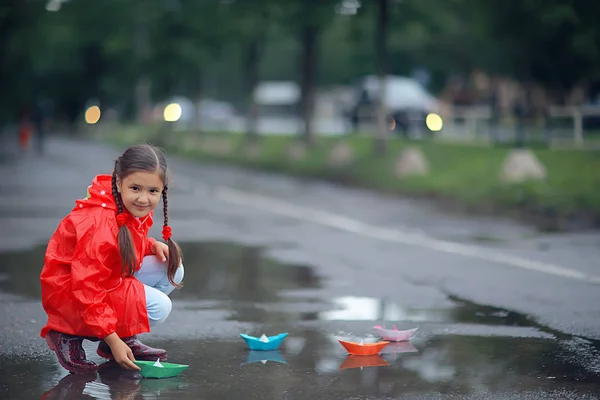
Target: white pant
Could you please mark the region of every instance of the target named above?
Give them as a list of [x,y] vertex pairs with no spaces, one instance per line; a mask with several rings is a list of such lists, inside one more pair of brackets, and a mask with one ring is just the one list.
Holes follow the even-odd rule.
[[[153,327],[165,321],[171,312],[172,307],[172,303],[168,295],[176,288],[168,281],[166,262],[163,262],[157,257],[153,255],[144,257],[140,269],[134,275],[138,280],[144,284],[147,311],[149,319],[150,326]],[[176,272],[173,280],[179,285],[183,280],[184,274],[184,268],[182,264]]]

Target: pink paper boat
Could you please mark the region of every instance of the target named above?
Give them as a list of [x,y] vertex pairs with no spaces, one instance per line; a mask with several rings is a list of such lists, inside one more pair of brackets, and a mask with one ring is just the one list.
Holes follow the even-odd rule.
[[382,327],[378,325],[373,327],[373,328],[384,340],[396,342],[407,341],[417,332],[419,328],[416,328],[408,330],[397,330],[397,328],[391,329],[387,329]]

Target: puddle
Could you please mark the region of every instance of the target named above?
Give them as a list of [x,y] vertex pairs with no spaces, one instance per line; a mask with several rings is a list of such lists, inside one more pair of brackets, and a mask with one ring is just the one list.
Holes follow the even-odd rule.
[[[196,300],[214,300],[252,302],[267,302],[280,300],[279,292],[284,290],[319,289],[322,285],[313,268],[309,266],[282,264],[263,256],[263,249],[259,247],[241,246],[224,242],[204,242],[202,243],[180,243],[185,256],[185,288],[173,293],[172,298]],[[42,267],[46,246],[40,246],[28,251],[0,254],[0,290],[28,297],[39,299],[41,295],[39,276]]]
[[[161,380],[140,380],[119,369],[109,368],[94,376],[67,375],[47,349],[38,351],[35,357],[19,357],[0,352],[0,398],[34,398],[59,399],[74,398],[119,399],[123,398],[166,399],[228,398],[239,392],[249,399],[279,398],[302,399],[417,399],[438,398],[535,399],[539,398],[592,399],[600,392],[600,348],[596,342],[556,335],[518,313],[474,304],[449,295],[449,307],[439,309],[413,308],[385,299],[354,296],[327,297],[327,286],[310,266],[282,264],[265,255],[262,247],[241,246],[223,242],[198,243],[181,243],[186,259],[185,287],[173,295],[175,307],[166,327],[177,333],[188,330],[198,333],[192,338],[174,340],[171,335],[151,334],[144,341],[169,350],[169,361],[188,364],[190,368],[177,378]],[[39,300],[39,272],[42,266],[44,247],[32,251],[0,255],[0,290]],[[380,324],[401,328],[421,327],[414,340],[387,345],[379,355],[365,357],[347,356],[337,338],[369,338],[373,336],[372,326]],[[279,350],[265,352],[249,351],[238,333],[256,335],[290,332]],[[224,334],[209,333],[216,322],[230,321]],[[209,320],[202,318],[205,310],[221,312],[219,319]],[[86,342],[88,358],[100,363],[93,346]],[[522,337],[510,327],[528,329]],[[285,296],[304,291],[315,296]],[[473,326],[482,327],[480,331],[469,331]]]
[[41,298],[41,291],[39,278],[43,263],[46,246],[44,245],[27,251],[23,251],[6,253],[0,253],[0,290],[2,291],[36,299]]
[[[600,379],[567,360],[569,350],[558,342],[530,339],[467,337],[435,337],[412,344],[402,343],[380,355],[360,357],[345,354],[336,337],[318,330],[293,330],[277,351],[249,351],[242,340],[220,341],[167,341],[156,343],[168,349],[171,361],[189,364],[190,368],[177,378],[161,380],[142,380],[129,373],[106,364],[98,375],[88,376],[66,375],[50,355],[39,363],[18,361],[8,374],[3,370],[4,385],[15,398],[31,398],[46,393],[48,399],[85,398],[109,399],[132,398],[190,399],[207,398],[228,398],[234,393],[244,393],[244,399],[280,398],[347,399],[351,398],[382,399],[445,398],[536,399],[540,398],[591,399],[600,391]],[[100,360],[92,354],[94,362]],[[3,365],[10,360],[2,359]]]
[[526,316],[506,310],[474,304],[451,296],[449,298],[455,306],[443,309],[406,308],[397,303],[378,298],[346,296],[332,299],[333,309],[319,313],[319,318],[325,320],[358,321],[394,321],[429,322],[475,323],[479,324],[505,326],[533,326]]
[[301,265],[282,264],[263,255],[263,248],[259,247],[241,246],[229,243],[219,242],[195,244],[182,243],[182,247],[186,261],[185,288],[176,294],[179,298],[190,299],[202,299],[249,302],[269,302],[282,300],[278,293],[285,290],[318,289],[323,285],[312,267]]

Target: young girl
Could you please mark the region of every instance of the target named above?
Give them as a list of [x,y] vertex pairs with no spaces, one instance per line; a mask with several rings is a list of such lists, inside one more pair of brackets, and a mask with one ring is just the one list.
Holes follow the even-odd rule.
[[[170,313],[172,305],[168,296],[183,280],[182,254],[178,244],[171,239],[171,228],[168,224],[167,201],[167,165],[163,152],[147,144],[130,147],[116,160],[112,175],[99,175],[94,178],[85,199],[77,200],[74,208],[61,222],[49,242],[41,275],[42,303],[49,320],[40,333],[57,356],[59,363],[71,373],[88,373],[97,371],[97,365],[86,358],[82,345],[84,339],[99,341],[97,352],[101,357],[114,360],[124,368],[140,370],[132,361],[136,359],[155,360],[167,360],[167,351],[144,345],[135,335],[149,331],[151,327],[163,322]],[[162,197],[164,222],[162,234],[166,244],[147,237],[153,222],[153,212]]]

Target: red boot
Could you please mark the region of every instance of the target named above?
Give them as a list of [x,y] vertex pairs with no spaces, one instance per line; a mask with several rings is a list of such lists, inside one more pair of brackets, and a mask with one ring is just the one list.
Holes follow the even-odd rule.
[[[153,348],[144,344],[135,336],[123,338],[122,339],[130,348],[136,360],[156,361],[158,358],[161,361],[167,361],[167,351],[163,349]],[[110,348],[104,341],[100,341],[97,351],[98,355],[104,358],[112,360],[114,359]]]
[[45,338],[50,349],[54,351],[60,364],[71,373],[79,373],[83,374],[90,373],[96,373],[98,366],[93,362],[86,359],[86,355],[82,345],[84,337],[70,335],[54,331],[49,331]]

